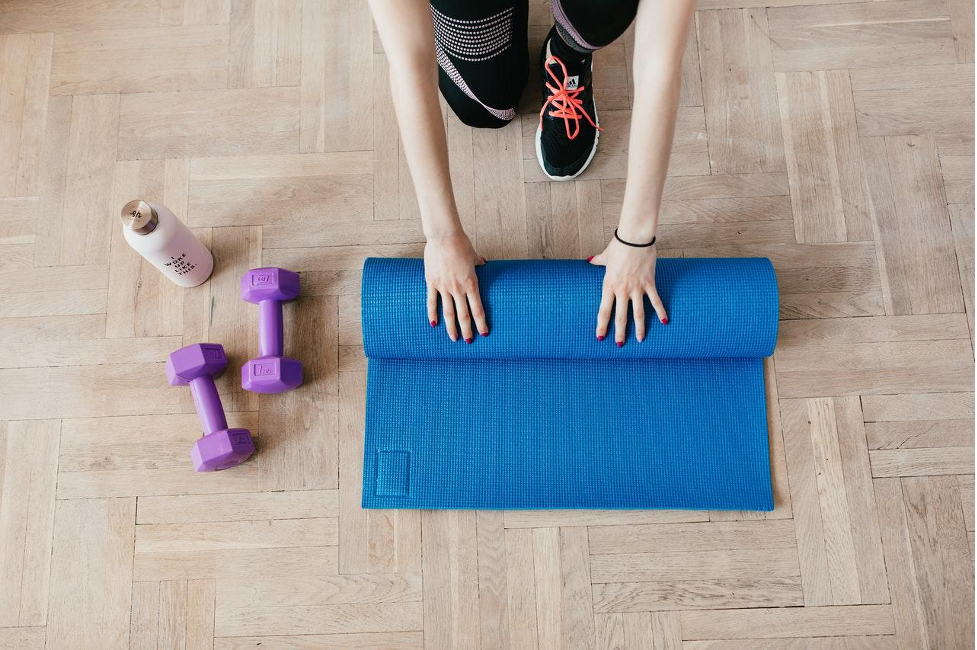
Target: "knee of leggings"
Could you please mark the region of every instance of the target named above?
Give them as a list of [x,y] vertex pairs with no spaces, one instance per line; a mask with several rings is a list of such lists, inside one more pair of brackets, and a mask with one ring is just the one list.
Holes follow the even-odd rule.
[[586,49],[601,48],[611,43],[626,31],[636,15],[639,0],[552,0],[552,9],[556,21],[571,39],[579,42],[570,44]]
[[467,107],[462,110],[448,102],[449,107],[459,120],[466,125],[473,128],[503,128],[511,122],[514,116],[507,119],[501,119],[493,115],[483,108],[480,107],[474,108]]
[[492,113],[482,105],[466,95],[452,83],[441,84],[441,92],[448,106],[460,121],[466,125],[475,128],[502,128],[509,124],[515,117],[515,111],[503,118]]

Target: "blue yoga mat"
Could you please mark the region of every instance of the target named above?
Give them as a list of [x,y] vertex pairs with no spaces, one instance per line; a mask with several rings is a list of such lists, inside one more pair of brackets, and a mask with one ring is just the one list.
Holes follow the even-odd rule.
[[576,260],[493,261],[477,269],[482,298],[488,312],[490,335],[468,344],[449,340],[443,326],[429,327],[422,260],[369,258],[365,263],[362,286],[362,326],[368,373],[362,507],[367,508],[487,509],[635,509],[658,508],[760,510],[773,509],[762,359],[773,352],[777,336],[778,300],[775,274],[768,259],[663,259],[658,262],[656,282],[671,323],[662,326],[647,303],[649,332],[639,345],[630,326],[626,346],[617,348],[612,330],[602,343],[594,335],[604,269]]

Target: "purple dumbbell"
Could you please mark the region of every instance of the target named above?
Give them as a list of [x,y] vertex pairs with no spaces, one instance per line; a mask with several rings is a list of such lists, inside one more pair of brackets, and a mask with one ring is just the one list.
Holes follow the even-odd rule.
[[241,278],[241,295],[244,300],[259,305],[259,357],[248,361],[242,368],[242,385],[245,390],[261,393],[281,393],[292,389],[302,384],[302,365],[300,361],[283,356],[283,329],[282,302],[294,299],[299,295],[299,275],[295,272],[273,267],[251,269]]
[[189,385],[198,415],[205,434],[195,443],[191,456],[196,470],[200,472],[223,470],[242,463],[250,457],[255,449],[250,433],[247,429],[229,429],[214,379],[226,368],[227,360],[223,347],[219,344],[201,343],[184,347],[171,353],[165,365],[166,374],[171,385]]

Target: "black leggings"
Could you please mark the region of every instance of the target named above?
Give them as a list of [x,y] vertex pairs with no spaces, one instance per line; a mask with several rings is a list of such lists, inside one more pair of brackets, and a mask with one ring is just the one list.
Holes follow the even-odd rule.
[[[528,0],[430,0],[439,68],[439,87],[447,103],[462,122],[474,127],[500,128],[515,118],[517,106],[528,76]],[[569,49],[585,54],[610,44],[626,30],[633,20],[637,10],[638,0],[551,0],[556,34]]]

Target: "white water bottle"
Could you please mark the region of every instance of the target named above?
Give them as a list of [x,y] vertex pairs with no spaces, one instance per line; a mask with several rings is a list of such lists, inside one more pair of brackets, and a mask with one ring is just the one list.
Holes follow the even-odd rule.
[[167,207],[134,199],[125,205],[121,214],[124,236],[129,246],[150,262],[175,284],[184,287],[194,287],[207,280],[213,269],[213,258],[211,253],[177,217]]

